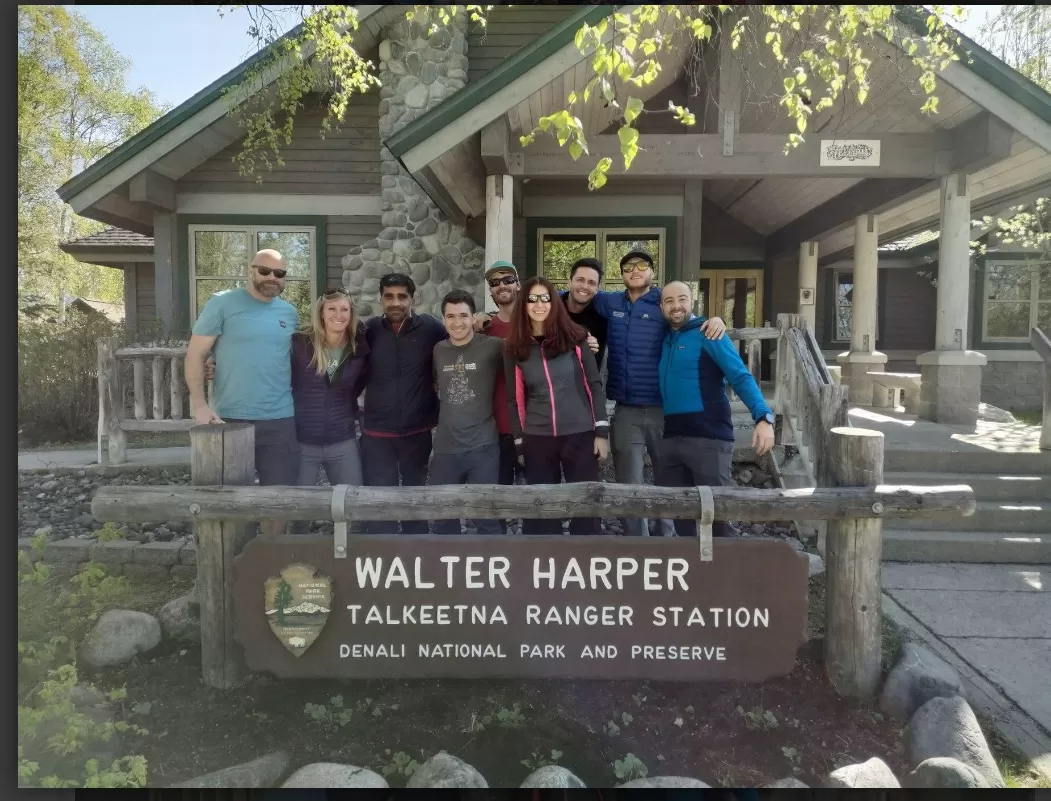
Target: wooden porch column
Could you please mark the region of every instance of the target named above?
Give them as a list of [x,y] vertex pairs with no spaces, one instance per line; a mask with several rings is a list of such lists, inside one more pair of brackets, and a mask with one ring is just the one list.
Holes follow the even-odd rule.
[[[799,286],[798,313],[806,318],[809,326],[816,334],[816,293],[818,258],[818,243],[814,241],[805,241],[800,243],[799,256],[798,282]],[[809,303],[803,303],[803,290],[809,290]]]
[[886,355],[876,350],[877,289],[878,275],[878,228],[875,214],[866,214],[855,218],[854,260],[850,351],[839,355],[838,360],[843,367],[843,380],[848,384],[850,403],[860,405],[871,405],[873,383],[868,371],[882,371],[886,362]]
[[171,336],[181,316],[181,311],[177,306],[181,295],[177,282],[179,260],[175,214],[156,212],[154,216],[155,296],[157,319],[164,337]]
[[[506,174],[486,176],[486,220],[485,269],[498,260],[512,261],[514,201],[514,189],[512,176]],[[496,312],[496,306],[486,285],[483,289],[485,296],[485,311]]]
[[916,358],[921,371],[920,416],[938,422],[972,425],[976,422],[980,400],[982,367],[987,363],[983,353],[967,350],[970,295],[970,190],[968,175],[956,173],[941,178],[940,209],[940,225],[935,349]]

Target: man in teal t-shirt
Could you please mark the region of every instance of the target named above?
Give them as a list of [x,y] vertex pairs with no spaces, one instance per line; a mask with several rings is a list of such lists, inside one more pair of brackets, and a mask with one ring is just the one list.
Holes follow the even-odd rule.
[[[185,362],[185,376],[197,424],[247,422],[255,426],[255,465],[261,485],[297,485],[300,458],[293,413],[290,355],[291,337],[298,325],[298,316],[294,306],[277,296],[284,290],[286,271],[281,253],[270,249],[257,252],[249,265],[246,287],[219,292],[208,299],[194,324]],[[204,388],[204,367],[206,356],[215,350],[214,409],[207,404]],[[270,521],[264,528],[279,533],[284,523]]]

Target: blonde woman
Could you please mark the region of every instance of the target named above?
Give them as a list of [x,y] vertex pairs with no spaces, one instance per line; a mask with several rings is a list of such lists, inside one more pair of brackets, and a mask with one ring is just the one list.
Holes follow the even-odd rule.
[[313,306],[310,322],[292,337],[291,358],[292,390],[296,431],[301,450],[299,485],[314,486],[317,482],[319,467],[323,467],[330,484],[362,485],[364,479],[355,425],[358,412],[358,398],[364,388],[366,358],[369,348],[364,337],[364,325],[359,321],[350,296],[340,288],[324,292]]

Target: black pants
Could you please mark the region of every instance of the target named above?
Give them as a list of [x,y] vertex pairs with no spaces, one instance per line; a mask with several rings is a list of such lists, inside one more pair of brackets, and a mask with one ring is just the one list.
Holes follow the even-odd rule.
[[[361,452],[364,476],[366,486],[383,487],[403,486],[408,487],[425,485],[428,465],[432,446],[432,431],[399,437],[379,437],[363,434],[361,441]],[[394,521],[370,521],[365,524],[366,533],[396,533],[398,524]],[[400,521],[402,534],[428,534],[427,520],[412,521]]]
[[[519,464],[517,452],[515,448],[513,435],[507,434],[499,434],[499,455],[498,484],[512,486],[525,480],[523,467]],[[501,521],[503,533],[510,536],[513,532],[512,521],[508,520]]]
[[[598,461],[594,453],[595,432],[590,431],[582,433],[556,436],[523,435],[523,450],[525,465],[525,476],[528,484],[559,484],[564,473],[566,483],[593,481],[599,481]],[[549,534],[560,535],[562,531],[561,521],[554,519],[525,519],[523,523],[523,534]],[[600,519],[575,517],[570,520],[570,533],[574,535],[602,534]]]
[[[475,450],[458,453],[435,453],[431,462],[430,485],[455,484],[489,484],[498,466],[498,446],[493,444]],[[503,530],[500,521],[493,519],[474,519],[477,534],[494,535],[501,534]],[[460,519],[443,519],[434,521],[434,534],[460,534]]]
[[[659,463],[655,467],[655,485],[669,487],[710,486],[734,486],[731,469],[734,446],[732,442],[695,437],[672,436],[661,440]],[[675,524],[677,536],[697,537],[697,522],[692,520],[676,519]],[[732,536],[732,530],[727,522],[714,520],[712,524],[712,537]]]

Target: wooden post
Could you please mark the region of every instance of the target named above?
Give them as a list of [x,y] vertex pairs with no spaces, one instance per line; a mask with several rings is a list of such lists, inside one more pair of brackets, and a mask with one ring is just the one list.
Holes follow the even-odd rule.
[[761,340],[757,339],[748,339],[746,343],[747,362],[749,370],[757,384],[761,385],[762,360],[761,355],[762,350],[761,345]]
[[[843,697],[872,698],[878,689],[881,667],[880,571],[882,544],[882,519],[833,517],[827,524],[826,562],[826,622],[824,648],[827,675],[835,688]],[[859,428],[835,427],[828,434],[828,462],[829,474],[837,487],[866,487],[880,485],[883,479],[884,439],[882,432]]]
[[790,326],[790,314],[778,314],[777,319],[777,326],[779,333],[776,346],[775,374],[775,389],[774,410],[781,415],[785,415],[785,406],[789,400],[788,383],[788,346],[787,333]]
[[178,420],[182,419],[182,403],[183,399],[182,388],[181,367],[179,357],[173,356],[170,361],[170,415],[173,420]]
[[163,380],[163,359],[158,356],[153,358],[152,365],[152,391],[153,395],[152,412],[152,416],[154,420],[159,420],[164,419]]
[[[226,689],[236,686],[243,676],[244,671],[234,636],[233,585],[234,579],[234,559],[246,539],[248,523],[232,521],[202,521],[194,523],[197,546],[198,577],[195,592],[200,608],[202,660],[202,679],[207,686]],[[249,424],[208,424],[190,428],[191,448],[191,476],[193,485],[251,485],[254,480],[254,427]]]
[[145,389],[145,364],[143,359],[135,357],[133,361],[133,393],[134,413],[136,420],[142,420],[146,419]]
[[123,390],[119,363],[115,354],[119,343],[116,337],[108,337],[99,340],[98,348],[99,415],[98,458],[99,464],[120,464],[126,462],[126,435],[121,425],[123,418]]
[[1051,450],[1051,364],[1045,361],[1043,366],[1044,380],[1044,385],[1042,415],[1042,428],[1040,440],[1040,448],[1046,450]]

